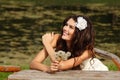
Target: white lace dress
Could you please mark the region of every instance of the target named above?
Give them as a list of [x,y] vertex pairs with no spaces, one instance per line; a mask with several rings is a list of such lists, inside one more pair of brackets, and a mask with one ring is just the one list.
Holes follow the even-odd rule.
[[95,58],[91,59],[90,57],[89,59],[85,60],[80,66],[82,70],[93,71],[109,71],[108,67],[103,64],[99,59]]

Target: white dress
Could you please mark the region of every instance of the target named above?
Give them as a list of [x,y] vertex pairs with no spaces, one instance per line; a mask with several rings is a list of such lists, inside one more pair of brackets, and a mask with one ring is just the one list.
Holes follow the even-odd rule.
[[103,64],[99,59],[95,58],[92,59],[90,58],[86,60],[80,65],[81,69],[81,70],[94,71],[109,71],[108,67]]

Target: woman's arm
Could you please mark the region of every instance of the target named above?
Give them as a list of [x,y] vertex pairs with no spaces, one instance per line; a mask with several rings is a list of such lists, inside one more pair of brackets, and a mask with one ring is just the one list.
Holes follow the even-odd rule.
[[35,69],[47,72],[49,72],[49,67],[48,66],[43,64],[42,62],[46,59],[48,55],[45,49],[42,49],[32,61],[31,60],[30,67],[31,69]]
[[73,68],[73,66],[78,66],[79,65],[85,60],[91,57],[91,56],[88,51],[87,49],[86,51],[84,51],[82,55],[74,58],[69,59],[65,61],[61,61],[58,66],[59,66],[59,70],[67,70]]
[[51,61],[54,62],[56,60],[55,57],[55,52],[54,48],[56,45],[57,41],[59,37],[59,34],[55,34],[55,35],[52,33],[46,33],[46,34],[42,36],[42,41],[46,50],[47,51],[49,56],[50,56]]
[[[56,46],[56,43],[59,36],[59,34],[57,34],[53,37],[53,40],[51,42],[47,44],[47,43],[44,43],[45,44],[45,46],[48,46],[42,49],[40,52],[37,54],[37,56],[31,61],[30,66],[31,69],[37,69],[37,70],[41,70],[41,71],[50,72],[51,70],[54,70],[54,69],[50,69],[51,68],[51,66],[50,67],[44,64],[43,64],[43,62],[47,57],[48,56],[48,51],[50,50],[51,47],[53,48],[54,47]],[[49,52],[51,55],[53,55],[53,53]],[[46,50],[46,49],[48,49]],[[47,50],[49,50],[47,51]],[[50,47],[50,48],[49,47]]]

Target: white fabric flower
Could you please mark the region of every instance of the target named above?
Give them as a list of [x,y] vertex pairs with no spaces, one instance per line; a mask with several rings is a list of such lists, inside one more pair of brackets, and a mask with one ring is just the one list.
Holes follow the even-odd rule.
[[80,31],[85,29],[87,26],[87,21],[82,17],[78,17],[77,19],[76,26]]
[[71,55],[71,53],[69,52],[65,52],[61,50],[60,50],[56,52],[55,51],[55,56],[56,60],[60,61],[63,60],[67,60]]

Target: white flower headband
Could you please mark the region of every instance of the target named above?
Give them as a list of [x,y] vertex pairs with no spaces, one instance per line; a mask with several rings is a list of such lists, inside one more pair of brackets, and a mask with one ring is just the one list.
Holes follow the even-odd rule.
[[78,17],[77,20],[76,25],[75,25],[80,31],[85,29],[87,26],[87,21],[82,17]]

